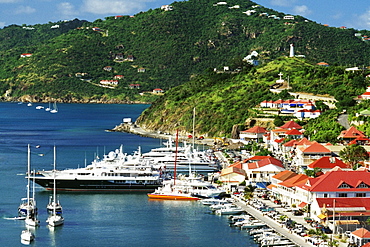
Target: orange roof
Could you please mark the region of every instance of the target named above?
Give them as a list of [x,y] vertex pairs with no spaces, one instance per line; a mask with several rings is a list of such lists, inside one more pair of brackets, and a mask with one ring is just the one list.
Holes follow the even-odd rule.
[[277,179],[281,181],[284,181],[293,177],[299,174],[296,173],[288,170],[284,170],[286,171],[283,171],[277,174],[272,177],[273,178]]
[[269,157],[260,160],[256,162],[246,164],[248,165],[248,169],[254,169],[266,166],[267,165],[273,165],[284,168],[283,163],[279,160],[275,158],[268,156]]
[[288,129],[294,129],[292,128],[298,129],[302,129],[302,126],[301,126],[297,123],[294,121],[290,121],[286,123],[282,126],[279,128]]
[[285,134],[290,135],[302,135],[302,134],[299,130],[295,129],[290,129],[292,130],[288,130]]
[[339,138],[351,138],[366,137],[364,133],[356,129],[355,127],[351,126],[349,129],[342,131],[340,135],[339,134]]
[[297,144],[297,140],[293,140],[295,139],[289,141],[284,144],[282,145],[286,147],[291,147]]
[[312,145],[314,142],[309,141],[308,139],[304,137],[305,138],[303,138],[299,141],[297,143],[298,147],[300,145]]
[[335,167],[345,168],[349,168],[348,165],[341,160],[335,157],[333,157],[325,156],[315,161],[309,165],[307,166],[310,168],[316,168],[331,169]]
[[361,246],[362,247],[370,247],[370,242],[367,243]]
[[330,150],[325,147],[321,144],[317,142],[314,142],[313,144],[301,151],[304,153],[326,153],[330,154],[331,152]]
[[272,188],[278,187],[275,185],[271,184],[269,185],[265,188],[272,190]]
[[247,130],[241,131],[243,133],[247,132],[248,133],[265,133],[268,131],[264,128],[259,126],[255,126]]
[[280,183],[279,184],[284,186],[287,187],[292,187],[297,186],[304,185],[309,178],[307,175],[303,174],[299,174],[295,176]]

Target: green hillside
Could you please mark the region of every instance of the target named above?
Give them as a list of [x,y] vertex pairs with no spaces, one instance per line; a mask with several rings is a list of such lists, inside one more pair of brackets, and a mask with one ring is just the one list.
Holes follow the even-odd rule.
[[[269,118],[273,119],[264,126],[272,129],[275,119],[286,120],[292,120],[293,116],[273,115],[267,116],[258,106],[263,100],[294,99],[285,89],[279,95],[270,91],[271,87],[279,77],[280,72],[289,77],[289,91],[299,93],[309,93],[313,95],[320,95],[335,96],[336,101],[330,99],[328,103],[336,103],[337,109],[330,110],[323,106],[322,110],[326,111],[318,118],[313,120],[297,121],[305,127],[307,135],[316,140],[323,142],[337,142],[336,138],[343,128],[337,122],[337,117],[344,108],[351,114],[367,108],[369,104],[365,103],[354,108],[355,102],[353,98],[365,92],[369,80],[365,78],[365,74],[361,71],[345,71],[345,67],[335,66],[324,67],[307,63],[306,59],[282,57],[264,65],[252,68],[247,66],[239,73],[216,73],[210,70],[207,75],[198,76],[189,82],[172,89],[143,112],[137,122],[144,129],[159,130],[165,132],[173,132],[176,128],[184,133],[193,133],[193,108],[196,112],[195,131],[198,135],[221,136],[231,137],[233,130],[242,130],[253,127],[246,121],[251,118],[258,119]],[[365,125],[362,129],[368,133]],[[318,107],[324,105],[317,102]]]
[[[200,0],[191,0],[183,2],[173,2],[173,11],[164,11],[159,8],[132,16],[108,17],[104,20],[97,20],[92,23],[76,20],[69,22],[49,23],[25,27],[13,25],[0,30],[0,92],[5,100],[15,100],[24,95],[31,95],[34,100],[47,100],[51,97],[67,102],[87,102],[94,100],[121,102],[131,100],[152,101],[154,96],[147,94],[143,98],[139,93],[159,88],[167,90],[180,85],[195,77],[200,79],[204,73],[215,68],[219,70],[228,65],[232,71],[243,66],[242,59],[253,51],[258,51],[260,62],[265,64],[279,57],[289,54],[289,45],[294,43],[296,54],[305,56],[309,64],[325,61],[331,65],[354,66],[369,66],[370,56],[370,42],[364,42],[361,36],[370,35],[370,31],[326,27],[308,20],[300,16],[295,16],[293,20],[284,20],[285,14],[258,6],[253,1],[228,0],[227,5],[218,5],[216,1]],[[304,81],[295,80],[297,89],[306,91],[304,80],[321,76],[320,68],[310,71],[300,71],[307,77],[299,76]],[[229,80],[230,88],[223,88],[215,98],[215,102],[222,102],[233,86],[233,77]],[[107,88],[99,83],[103,80],[113,80],[115,75],[123,75],[124,79],[118,79],[118,85]],[[272,69],[266,72],[266,81],[275,75],[276,70]],[[324,90],[324,83],[320,81],[314,88]],[[20,58],[21,53],[32,53],[32,57]],[[129,84],[140,84],[140,88],[130,89]],[[213,79],[217,80],[230,75],[218,75]],[[207,81],[214,80],[205,76],[203,80]],[[249,16],[246,11],[256,11]],[[102,69],[108,66],[112,68],[108,71]],[[184,93],[189,89],[179,87]],[[58,24],[59,28],[50,28]],[[339,79],[338,86],[343,82]]]

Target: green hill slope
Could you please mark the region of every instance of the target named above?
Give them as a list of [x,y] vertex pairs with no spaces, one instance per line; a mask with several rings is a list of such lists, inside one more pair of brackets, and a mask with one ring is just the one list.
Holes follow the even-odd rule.
[[[325,61],[332,65],[367,65],[370,60],[370,44],[354,34],[359,32],[353,29],[345,30],[323,26],[296,15],[293,20],[284,20],[285,14],[258,6],[253,1],[229,0],[227,5],[217,5],[215,1],[203,0],[191,0],[183,2],[174,2],[172,11],[157,9],[138,14],[133,17],[108,17],[104,20],[97,20],[92,23],[75,21],[68,28],[59,23],[61,27],[51,30],[50,24],[39,25],[33,30],[26,30],[20,27],[11,26],[0,30],[0,89],[1,95],[6,95],[8,100],[27,95],[31,95],[38,99],[58,98],[63,101],[116,100],[120,101],[142,99],[137,93],[160,88],[166,90],[179,85],[211,68],[221,69],[225,66],[235,69],[240,67],[242,58],[256,50],[260,55],[259,60],[266,63],[276,58],[289,53],[289,44],[294,43],[296,54],[305,55],[307,60],[314,63]],[[115,75],[124,75],[123,79],[118,80],[118,85],[111,88],[102,87],[100,80],[113,80]],[[20,53],[33,53],[32,57],[20,59]],[[140,84],[140,89],[129,89],[129,84]],[[363,30],[360,35],[370,35],[370,32]],[[103,70],[108,66],[112,67],[110,71]],[[246,11],[256,11],[249,16]]]
[[[196,119],[195,130],[197,135],[224,136],[230,137],[234,126],[242,130],[249,128],[245,121],[249,118],[265,118],[263,112],[255,107],[265,100],[290,99],[294,98],[285,92],[276,95],[269,90],[278,78],[280,72],[289,77],[289,92],[303,92],[322,95],[335,96],[339,107],[350,107],[348,102],[353,101],[352,98],[363,93],[366,89],[367,84],[364,76],[360,70],[356,73],[345,71],[345,67],[334,66],[330,67],[323,67],[307,63],[305,59],[282,57],[257,68],[246,68],[238,74],[209,72],[207,75],[199,76],[189,82],[170,90],[143,113],[136,122],[145,129],[173,132],[176,128],[185,133],[193,133],[193,109],[196,108]],[[327,119],[320,120],[327,124],[325,128],[320,128],[316,122],[307,133],[315,133],[321,130],[326,131],[326,136],[322,137],[321,141],[332,141],[333,136],[329,134],[329,127],[340,131],[341,127],[336,124],[336,115],[342,109],[338,109],[327,115]],[[277,116],[271,115],[272,120]]]

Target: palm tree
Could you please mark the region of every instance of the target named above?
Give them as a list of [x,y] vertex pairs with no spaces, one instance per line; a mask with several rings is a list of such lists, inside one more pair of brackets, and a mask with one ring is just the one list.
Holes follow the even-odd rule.
[[355,145],[350,145],[346,147],[339,152],[339,154],[342,160],[350,166],[350,168],[355,169],[358,162],[366,160],[369,158],[369,155],[364,147],[360,146],[361,145],[353,144]]

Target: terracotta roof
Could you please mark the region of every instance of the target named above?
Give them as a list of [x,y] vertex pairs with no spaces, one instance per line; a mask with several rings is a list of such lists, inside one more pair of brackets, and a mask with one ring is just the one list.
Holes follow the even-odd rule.
[[341,160],[335,157],[331,157],[325,156],[327,157],[323,157],[315,161],[309,165],[307,166],[310,168],[316,168],[331,169],[335,167],[345,168],[349,168],[348,165]]
[[370,242],[367,243],[361,246],[362,247],[370,247]]
[[286,123],[282,126],[279,128],[290,129],[294,129],[292,128],[298,129],[302,129],[302,126],[301,126],[297,123],[294,121],[290,121]]
[[[335,191],[340,192],[363,191],[370,192],[370,173],[366,171],[348,171],[338,170],[336,171],[331,171],[327,172],[319,177],[315,179],[310,179],[311,187],[309,190],[313,192],[324,192]],[[360,183],[364,183],[369,188],[356,188]],[[350,188],[338,188],[342,183],[346,183]]]
[[284,181],[293,177],[299,174],[296,173],[288,170],[284,170],[286,171],[283,171],[277,174],[272,177],[273,178],[277,179],[281,181]]
[[267,165],[273,165],[284,168],[283,163],[279,160],[275,158],[268,156],[268,158],[262,159],[256,162],[252,163],[248,163],[248,169],[250,169],[250,170],[266,166]]
[[241,131],[243,133],[247,132],[248,133],[265,133],[268,131],[264,128],[259,126],[255,126],[247,130]]
[[369,210],[370,210],[370,198],[362,197],[357,197],[343,198],[339,197],[337,198],[316,198],[319,207],[322,208],[324,207],[330,210],[331,209],[335,209],[336,212],[342,211],[342,212],[346,211],[350,212],[351,211],[355,211],[359,214],[362,212],[366,213],[365,212]]
[[305,148],[303,148],[302,152],[305,153],[328,153],[328,154],[332,152],[321,144],[317,142],[312,143],[309,147]]
[[309,141],[308,139],[304,137],[305,138],[303,138],[299,141],[297,143],[298,147],[300,145],[310,145],[314,143],[314,142]]
[[309,178],[307,175],[303,174],[299,174],[295,176],[280,183],[278,184],[287,187],[292,187],[297,186],[304,185]]
[[285,134],[290,135],[302,135],[302,134],[299,130],[295,129],[290,129],[292,130],[288,130]]
[[364,133],[356,129],[355,127],[351,126],[349,129],[342,131],[338,138],[351,138],[366,137]]
[[297,140],[291,140],[289,141],[284,144],[282,145],[286,147],[291,147],[297,144]]
[[227,167],[229,168],[222,169],[221,173],[221,177],[222,176],[228,175],[234,173],[242,175],[245,175],[245,171],[244,169],[240,169],[236,167]]
[[270,156],[253,156],[253,157],[246,159],[243,161],[244,163],[250,161],[257,161],[267,158],[272,157]]

